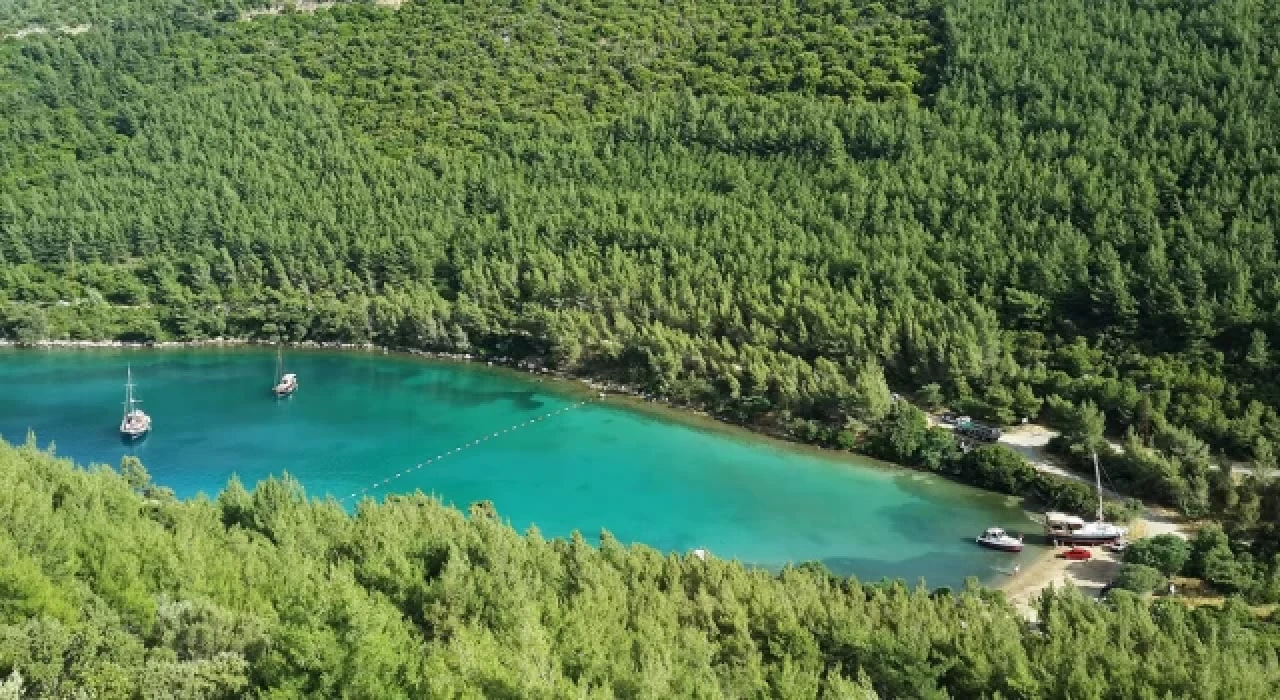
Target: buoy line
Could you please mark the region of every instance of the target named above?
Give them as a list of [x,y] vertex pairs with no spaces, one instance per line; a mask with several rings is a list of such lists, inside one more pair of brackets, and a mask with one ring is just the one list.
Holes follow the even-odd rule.
[[575,403],[504,428],[463,443],[453,449],[440,453],[433,457],[409,467],[359,490],[339,499],[340,504],[388,485],[392,482],[406,475],[442,461],[467,449],[478,446],[482,443],[509,433],[538,424],[543,421],[586,405],[591,401],[585,400]]

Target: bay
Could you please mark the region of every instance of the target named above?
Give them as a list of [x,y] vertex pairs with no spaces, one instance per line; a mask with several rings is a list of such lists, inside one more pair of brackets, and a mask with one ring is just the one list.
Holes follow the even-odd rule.
[[[1037,556],[1031,547],[1019,557],[978,548],[972,538],[989,525],[1025,532],[1035,526],[1010,499],[926,475],[801,448],[663,412],[639,410],[613,399],[601,401],[573,385],[476,365],[381,353],[295,350],[286,354],[287,370],[299,374],[300,388],[293,397],[278,401],[268,392],[275,379],[275,354],[267,349],[192,348],[188,349],[0,350],[0,437],[19,443],[33,430],[39,442],[78,462],[116,464],[128,453],[141,458],[155,481],[185,498],[217,494],[234,474],[248,486],[271,475],[292,474],[314,498],[332,495],[351,507],[360,497],[423,491],[461,508],[486,499],[518,530],[535,524],[546,537],[580,531],[591,541],[604,528],[620,540],[678,552],[703,547],[720,556],[770,568],[816,559],[841,576],[925,578],[930,586],[959,586],[968,575],[996,583],[1022,558]],[[155,420],[151,436],[131,445],[118,435],[126,366],[131,366],[143,407]]]

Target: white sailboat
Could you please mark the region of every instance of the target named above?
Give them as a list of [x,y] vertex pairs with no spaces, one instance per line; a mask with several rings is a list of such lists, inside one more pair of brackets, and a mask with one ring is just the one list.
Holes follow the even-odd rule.
[[285,397],[290,395],[296,391],[298,384],[296,374],[288,373],[284,373],[282,350],[281,346],[277,344],[277,371],[278,381],[274,386],[272,390],[277,397]]
[[127,370],[126,396],[124,404],[124,414],[120,426],[120,431],[122,436],[131,440],[140,438],[146,435],[151,429],[151,417],[136,407],[139,402],[134,395],[134,386],[131,375],[131,366]]
[[1092,455],[1095,472],[1095,485],[1098,501],[1096,520],[1089,523],[1076,516],[1054,512],[1046,513],[1046,535],[1053,543],[1095,545],[1112,543],[1128,535],[1128,528],[1105,522],[1103,512],[1103,503],[1100,476],[1100,469],[1096,451]]

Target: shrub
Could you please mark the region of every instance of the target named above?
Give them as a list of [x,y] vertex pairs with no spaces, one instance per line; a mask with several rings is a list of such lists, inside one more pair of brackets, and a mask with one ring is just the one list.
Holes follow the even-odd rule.
[[1115,581],[1115,587],[1139,593],[1150,593],[1167,586],[1167,579],[1158,569],[1142,564],[1124,564],[1121,569]]
[[1133,542],[1125,551],[1124,560],[1127,564],[1142,565],[1153,568],[1167,576],[1177,575],[1182,572],[1190,557],[1191,551],[1190,545],[1183,539],[1175,535],[1166,534]]

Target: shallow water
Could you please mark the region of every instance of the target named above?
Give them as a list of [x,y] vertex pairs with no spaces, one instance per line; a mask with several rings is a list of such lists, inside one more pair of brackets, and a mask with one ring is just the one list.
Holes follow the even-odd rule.
[[[1005,498],[913,472],[886,468],[633,410],[614,400],[600,402],[566,384],[478,366],[375,353],[296,351],[287,354],[287,370],[299,374],[300,390],[288,400],[272,398],[276,356],[265,349],[199,349],[181,350],[0,350],[0,382],[8,399],[0,404],[0,436],[20,443],[31,429],[42,446],[53,441],[58,454],[80,461],[116,464],[126,453],[141,457],[155,481],[186,497],[217,493],[234,473],[247,484],[288,471],[314,496],[427,492],[464,508],[473,501],[492,500],[501,516],[521,530],[533,523],[547,536],[563,536],[576,529],[592,540],[604,528],[624,542],[641,542],[666,551],[704,547],[718,555],[768,567],[819,559],[835,572],[868,579],[925,577],[930,586],[959,585],[967,575],[996,581],[1016,563],[1013,556],[977,548],[972,537],[992,524],[1023,532],[1035,526]],[[132,365],[138,394],[154,421],[153,433],[138,444],[125,444],[118,435],[126,363]]]

